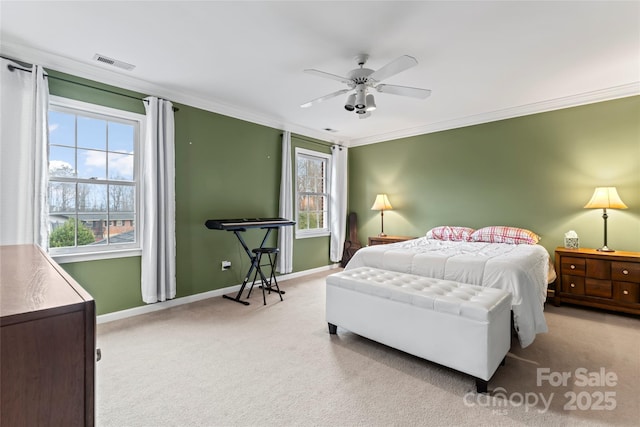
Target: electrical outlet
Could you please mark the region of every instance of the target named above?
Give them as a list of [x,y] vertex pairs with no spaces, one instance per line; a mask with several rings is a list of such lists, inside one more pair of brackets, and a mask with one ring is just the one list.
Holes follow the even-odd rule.
[[225,271],[230,269],[231,267],[231,262],[229,261],[222,261],[222,263],[221,267],[222,271]]

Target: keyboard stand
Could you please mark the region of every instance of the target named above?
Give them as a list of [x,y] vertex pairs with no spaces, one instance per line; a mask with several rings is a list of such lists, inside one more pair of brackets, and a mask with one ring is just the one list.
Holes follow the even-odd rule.
[[[232,297],[228,295],[223,295],[224,298],[246,305],[250,305],[249,301],[240,300],[242,295],[253,272],[257,267],[258,257],[251,252],[240,233],[246,231],[246,229],[234,229],[233,231],[245,251],[251,262],[251,266],[246,274],[241,287],[235,297]],[[263,248],[272,230],[279,227],[263,227],[267,230],[258,248]],[[258,270],[263,281],[265,284],[267,280],[260,268]],[[285,291],[278,291],[282,294],[285,294]],[[273,292],[277,292],[274,288]]]
[[[276,218],[248,218],[226,219],[210,219],[205,222],[205,225],[208,229],[219,230],[233,231],[238,240],[241,244],[245,252],[251,261],[251,265],[236,296],[232,297],[224,294],[223,297],[245,305],[249,305],[249,301],[242,301],[241,296],[255,268],[259,273],[264,284],[268,281],[257,264],[258,260],[258,256],[252,254],[252,252],[248,247],[243,238],[240,232],[244,232],[249,228],[259,228],[267,230],[258,249],[263,249],[266,242],[272,230],[276,228],[295,225],[295,221],[289,220],[285,218],[278,217]],[[284,290],[278,293],[285,294]]]

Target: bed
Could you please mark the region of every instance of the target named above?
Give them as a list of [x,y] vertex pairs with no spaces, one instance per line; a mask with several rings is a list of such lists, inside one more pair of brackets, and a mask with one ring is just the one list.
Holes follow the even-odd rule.
[[547,285],[555,278],[549,255],[545,248],[537,244],[517,244],[508,239],[483,238],[490,241],[473,241],[469,234],[457,240],[443,240],[433,237],[435,233],[427,233],[426,237],[385,245],[376,245],[360,249],[346,265],[345,270],[361,267],[371,267],[476,285],[507,290],[512,294],[511,305],[515,329],[522,347],[526,347],[534,341],[536,334],[548,331],[543,312],[547,291]]

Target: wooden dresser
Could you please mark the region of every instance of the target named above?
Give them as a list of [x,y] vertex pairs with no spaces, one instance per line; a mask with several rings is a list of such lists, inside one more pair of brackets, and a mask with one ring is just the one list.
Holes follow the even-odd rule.
[[640,252],[617,251],[613,252],[601,252],[594,249],[567,249],[559,247],[555,252],[555,266],[558,277],[556,284],[554,303],[558,305],[564,302],[635,314],[640,314]]
[[95,348],[95,303],[92,297],[83,289],[60,267],[39,248],[32,245],[0,246],[0,325],[1,333],[0,426],[94,426]]
[[368,246],[395,243],[413,239],[416,237],[402,236],[377,236],[373,237],[368,237]]

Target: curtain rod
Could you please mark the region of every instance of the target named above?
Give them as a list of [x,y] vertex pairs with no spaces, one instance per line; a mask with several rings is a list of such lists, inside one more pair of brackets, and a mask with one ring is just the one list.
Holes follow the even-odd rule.
[[[138,97],[101,88],[83,83],[78,82],[62,78],[61,77],[45,75],[45,77],[85,87],[121,96],[143,101],[144,102],[149,102],[146,100]],[[20,67],[12,64],[8,64],[7,67],[10,71],[18,70],[27,72],[31,73],[32,70]],[[173,111],[176,112],[180,110],[176,107],[172,106]],[[13,61],[13,59],[2,57],[2,58]]]
[[[338,143],[334,143],[322,141],[315,140],[308,137],[302,136],[304,135],[295,134],[295,138],[301,139],[307,142],[312,143],[319,145],[327,146],[328,147],[337,146],[341,149],[345,147],[344,146]],[[284,134],[280,134],[281,137]]]

